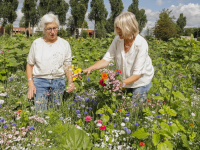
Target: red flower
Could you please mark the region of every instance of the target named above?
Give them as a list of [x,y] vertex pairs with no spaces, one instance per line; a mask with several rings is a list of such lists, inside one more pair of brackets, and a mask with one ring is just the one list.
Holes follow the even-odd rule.
[[104,126],[103,124],[101,127],[100,125],[100,130],[105,130],[106,128],[105,124]]
[[117,74],[120,74],[121,72],[122,71],[118,69],[116,70]]
[[141,142],[140,143],[141,146],[145,146],[145,143]]
[[120,112],[122,112],[122,109],[117,110]]
[[101,84],[99,85],[105,86],[107,84],[105,84],[103,79],[101,79],[99,83]]
[[23,110],[18,110],[17,112],[19,115],[22,111]]
[[192,127],[195,125],[191,124],[189,125]]

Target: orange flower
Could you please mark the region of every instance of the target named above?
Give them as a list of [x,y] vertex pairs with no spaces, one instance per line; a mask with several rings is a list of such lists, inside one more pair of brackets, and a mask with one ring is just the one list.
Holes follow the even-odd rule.
[[189,125],[192,127],[195,125],[191,124]]
[[149,99],[148,102],[151,102]]
[[141,146],[145,146],[145,143],[141,142],[140,143]]
[[122,112],[122,109],[117,110],[120,112]]
[[109,76],[105,73],[104,73],[101,75],[102,79],[107,79],[108,77]]
[[18,110],[17,112],[19,115],[22,111],[23,110]]

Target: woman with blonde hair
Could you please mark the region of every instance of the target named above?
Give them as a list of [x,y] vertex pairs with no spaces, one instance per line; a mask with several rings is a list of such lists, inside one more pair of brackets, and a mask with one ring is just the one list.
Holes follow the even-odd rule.
[[[65,89],[65,75],[67,76],[69,85],[68,92],[72,92],[75,87],[72,77],[71,61],[72,61],[71,53],[71,49],[69,43],[65,40],[57,36],[58,31],[59,27],[59,23],[58,16],[50,12],[42,17],[40,21],[41,29],[43,30],[44,36],[33,41],[32,45],[29,52],[27,59],[27,66],[26,70],[27,74],[29,90],[28,91],[28,98],[30,99],[35,96],[35,105],[37,110],[47,110],[47,105],[49,100],[56,105],[60,105],[60,100],[63,93]],[[49,105],[52,106],[52,104]]]
[[151,59],[148,54],[148,45],[146,40],[139,34],[138,23],[136,19],[134,14],[130,12],[123,12],[116,18],[114,24],[115,32],[117,35],[112,42],[107,52],[102,59],[90,67],[84,70],[89,75],[92,71],[106,67],[111,61],[115,61],[117,69],[121,69],[121,76],[124,84],[128,91],[133,93],[132,99],[135,104],[137,98],[140,102],[144,102],[151,85],[151,81],[154,75],[154,70]]

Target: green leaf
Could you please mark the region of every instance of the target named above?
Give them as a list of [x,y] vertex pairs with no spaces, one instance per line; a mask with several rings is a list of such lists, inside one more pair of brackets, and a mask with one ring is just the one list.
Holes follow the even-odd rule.
[[185,134],[186,132],[184,128],[179,122],[177,119],[175,122],[178,128],[184,132]]
[[172,116],[176,116],[177,114],[175,110],[171,109],[170,109],[168,113]]
[[154,96],[153,98],[157,100],[163,100],[164,98],[160,96]]
[[110,117],[106,115],[103,115],[101,118],[103,122],[103,123],[107,123],[109,121]]
[[93,147],[92,150],[109,150],[109,149],[104,147],[104,148]]
[[149,135],[150,134],[143,129],[145,128],[140,128],[139,130],[135,131],[132,135],[137,138],[140,139],[146,139]]
[[152,138],[153,143],[155,146],[158,145],[160,139],[160,135],[155,133],[153,133],[153,140]]
[[185,100],[185,98],[183,94],[179,91],[173,92],[175,91],[172,92],[175,97],[182,100]]
[[189,147],[189,143],[187,139],[187,136],[186,135],[181,133],[181,138],[183,143],[183,147]]
[[166,141],[163,143],[158,144],[157,148],[159,149],[157,150],[173,150],[173,146],[170,141]]
[[87,135],[85,131],[78,129],[74,126],[73,125],[67,134],[66,137],[66,143],[65,147],[69,148],[70,149],[82,149],[91,148],[93,145],[90,140],[89,136]]
[[167,114],[166,113],[164,109],[161,109],[160,108],[159,113],[163,114]]

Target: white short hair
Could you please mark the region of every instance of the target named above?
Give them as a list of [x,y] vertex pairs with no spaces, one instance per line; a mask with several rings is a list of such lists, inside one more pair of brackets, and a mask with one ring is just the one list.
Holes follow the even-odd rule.
[[131,39],[135,38],[138,33],[139,33],[138,24],[138,23],[134,14],[130,12],[124,12],[122,13],[118,16],[116,18],[114,23],[114,27],[115,33],[117,33],[116,30],[117,27],[121,29],[122,31],[122,37],[127,39]]
[[40,26],[44,33],[44,30],[47,23],[49,23],[56,22],[56,23],[58,26],[58,28],[60,24],[59,21],[58,16],[53,14],[54,13],[50,12],[46,14],[40,19]]

